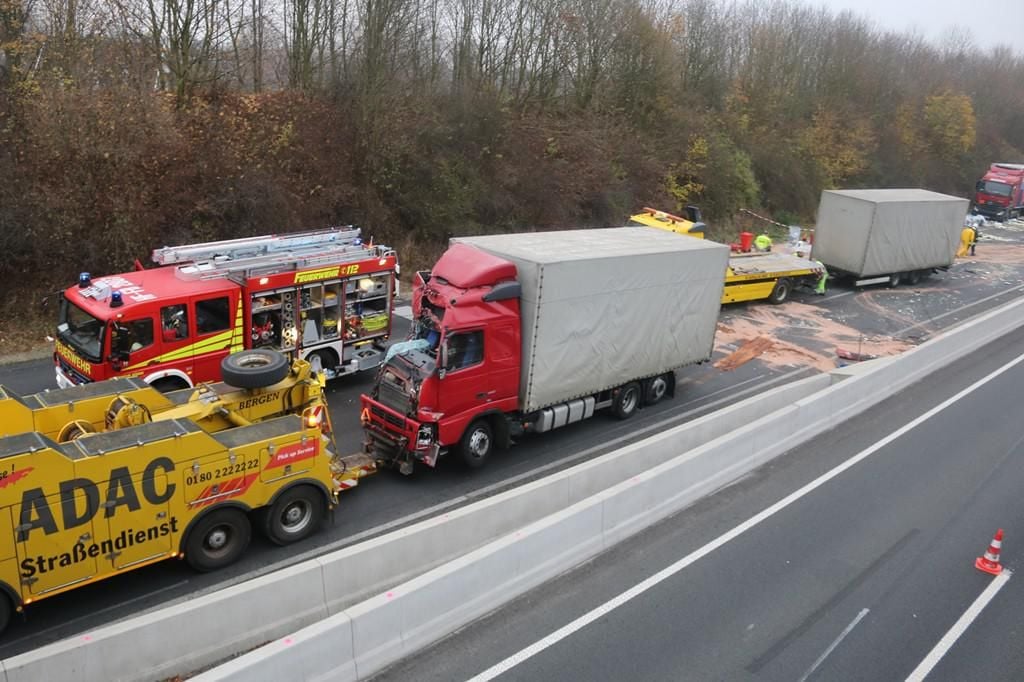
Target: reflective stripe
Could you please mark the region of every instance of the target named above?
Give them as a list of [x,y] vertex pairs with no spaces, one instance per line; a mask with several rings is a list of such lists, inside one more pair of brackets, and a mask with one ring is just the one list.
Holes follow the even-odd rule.
[[[199,342],[189,345],[164,354],[156,358],[154,362],[161,363],[170,362],[191,357],[198,354],[203,354],[217,349],[224,344],[233,342],[235,332],[231,329]],[[137,369],[146,366],[151,366],[152,360],[148,360],[124,368],[128,370]]]

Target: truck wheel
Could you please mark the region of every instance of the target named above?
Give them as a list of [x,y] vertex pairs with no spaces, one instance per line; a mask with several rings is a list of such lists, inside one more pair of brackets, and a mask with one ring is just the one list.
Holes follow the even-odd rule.
[[224,357],[221,363],[221,373],[224,382],[233,387],[249,389],[263,388],[277,383],[286,377],[290,369],[290,365],[287,356],[276,351],[265,349],[251,349],[238,352]]
[[283,546],[304,539],[313,534],[319,527],[324,517],[324,501],[322,492],[311,486],[304,485],[292,488],[281,494],[263,517],[263,531],[267,538],[276,544]]
[[776,283],[768,299],[771,304],[780,304],[787,300],[792,287],[790,280],[787,278],[780,278]]
[[338,366],[338,359],[336,353],[327,349],[315,351],[306,357],[307,361],[313,364],[315,358],[319,360],[321,371],[328,370],[335,371]]
[[0,633],[4,632],[9,625],[13,611],[13,606],[10,597],[6,594],[0,594]]
[[251,526],[247,517],[238,509],[221,509],[212,511],[202,518],[190,532],[185,547],[185,559],[192,568],[201,572],[207,572],[227,566],[237,560],[248,546],[251,535]]
[[891,288],[896,288],[899,284],[902,277],[902,273],[894,273],[889,276],[888,287]]
[[488,421],[483,418],[473,422],[463,435],[460,444],[460,450],[463,461],[469,469],[479,469],[485,464],[493,449],[494,445],[493,431]]
[[615,398],[613,404],[613,412],[618,419],[624,420],[630,418],[638,409],[641,395],[639,383],[631,382],[619,388],[618,393]]
[[188,388],[188,384],[182,379],[175,377],[166,377],[153,382],[152,385],[155,389],[162,393],[167,393],[183,389]]
[[920,283],[924,276],[924,272],[920,270],[916,270],[904,274],[903,281],[910,286],[914,286]]
[[667,395],[669,388],[669,383],[671,375],[666,374],[649,379],[645,384],[644,391],[644,402],[648,405],[653,405],[659,402]]

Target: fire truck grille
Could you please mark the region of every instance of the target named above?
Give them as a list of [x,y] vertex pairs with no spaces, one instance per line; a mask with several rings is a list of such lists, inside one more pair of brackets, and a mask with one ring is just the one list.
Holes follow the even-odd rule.
[[81,373],[73,368],[69,363],[60,357],[58,359],[60,367],[66,376],[75,384],[81,384],[88,383],[90,380]]

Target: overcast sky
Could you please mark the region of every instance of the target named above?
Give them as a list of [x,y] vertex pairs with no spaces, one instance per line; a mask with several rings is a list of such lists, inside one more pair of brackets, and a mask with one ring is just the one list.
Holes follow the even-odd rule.
[[867,17],[884,29],[903,32],[914,29],[930,41],[937,42],[950,27],[969,28],[975,44],[983,48],[1000,43],[1013,46],[1018,54],[1024,54],[1024,0],[802,0],[810,6],[824,5],[836,13],[847,9]]

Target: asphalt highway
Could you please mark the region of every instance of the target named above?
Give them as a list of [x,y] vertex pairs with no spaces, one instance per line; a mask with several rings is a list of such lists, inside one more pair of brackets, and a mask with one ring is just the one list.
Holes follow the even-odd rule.
[[[419,470],[407,478],[388,470],[364,481],[357,489],[343,494],[333,521],[312,538],[286,548],[277,547],[257,537],[241,562],[212,574],[195,574],[180,562],[164,562],[33,604],[20,623],[17,618],[0,641],[0,659],[140,613],[200,596],[296,562],[406,525],[581,461],[767,389],[821,371],[821,367],[796,361],[780,362],[764,357],[750,360],[727,372],[710,363],[681,371],[675,399],[647,409],[625,423],[603,416],[551,433],[525,439],[508,452],[499,454],[480,472],[467,472],[456,462],[443,459],[436,470]],[[809,303],[825,318],[848,326],[864,337],[893,336],[900,332],[918,341],[963,319],[1019,296],[1024,289],[1024,264],[990,266],[964,262],[914,288],[856,290],[833,288],[825,298],[797,294],[793,302],[779,306],[740,304],[724,308],[720,320],[723,326],[749,320],[759,325],[765,308],[788,322],[784,328],[764,331],[812,352],[836,365],[832,340],[815,336],[803,321]],[[370,388],[372,374],[342,378],[329,384],[329,405],[342,453],[359,451],[361,437],[358,422],[359,394]],[[47,360],[0,366],[0,384],[24,395],[54,387],[52,364]],[[737,349],[727,343],[716,350],[715,362]],[[394,336],[401,339],[409,322],[398,319]],[[1009,229],[1007,241],[1018,237]]]
[[[669,680],[1024,680],[1024,650],[1020,611],[1024,590],[1024,526],[1024,412],[1019,387],[1024,380],[1023,329],[915,385],[873,409],[569,573],[541,587],[374,678],[376,682],[404,680],[656,681]],[[998,528],[1005,529],[999,578],[974,568]]]

